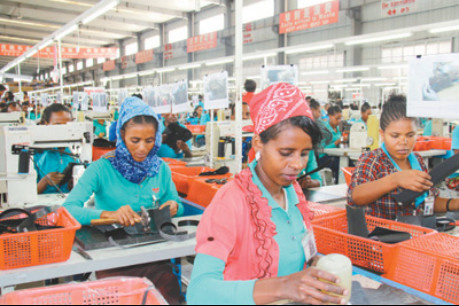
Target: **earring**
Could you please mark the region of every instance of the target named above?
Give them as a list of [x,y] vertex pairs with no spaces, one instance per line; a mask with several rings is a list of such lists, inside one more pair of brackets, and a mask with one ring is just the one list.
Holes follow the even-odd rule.
[[261,153],[259,150],[256,154],[256,161],[259,161],[261,157]]

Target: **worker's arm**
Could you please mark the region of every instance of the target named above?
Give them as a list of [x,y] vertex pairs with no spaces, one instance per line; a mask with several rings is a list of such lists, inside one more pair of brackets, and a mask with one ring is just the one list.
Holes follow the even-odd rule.
[[[177,203],[177,211],[175,217],[183,216],[184,212],[184,207],[180,200],[176,187],[173,181],[170,168],[167,164],[163,162],[161,166],[162,167],[159,175],[161,175],[161,185],[162,183],[161,189],[166,191],[162,197],[158,199],[161,206],[162,205],[167,204],[173,202]],[[171,216],[174,217],[174,215]]]
[[[447,203],[449,199],[444,198],[440,197],[437,197],[435,200],[434,207],[435,213],[446,213],[447,211]],[[454,212],[455,212],[459,211],[459,198],[458,198],[451,200],[449,207],[449,211]]]

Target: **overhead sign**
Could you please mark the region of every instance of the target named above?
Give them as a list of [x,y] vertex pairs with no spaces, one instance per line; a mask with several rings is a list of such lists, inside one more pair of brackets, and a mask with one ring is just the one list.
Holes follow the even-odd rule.
[[143,51],[137,53],[135,57],[135,62],[138,66],[138,64],[142,64],[153,61],[154,57],[154,52],[152,48],[151,50],[147,50]]
[[390,17],[397,16],[414,12],[416,11],[416,0],[382,0],[382,16],[385,17]]
[[280,15],[279,28],[279,33],[283,34],[317,27],[337,23],[339,20],[339,0],[334,0],[328,2],[304,8],[283,13]]
[[172,44],[166,44],[164,47],[164,60],[168,60],[173,58],[173,48]]
[[[101,58],[112,58],[117,56],[118,48],[84,48],[62,47],[62,58],[67,59],[78,59]],[[18,45],[4,44],[0,44],[0,56],[7,56],[18,57],[20,56],[33,47],[31,46]],[[54,47],[48,47],[39,51],[34,57],[47,58],[54,58]]]
[[114,60],[110,60],[103,63],[103,71],[112,71],[116,69],[116,61]]
[[206,50],[213,49],[217,47],[218,40],[217,39],[217,32],[213,32],[215,33],[211,33],[198,36],[190,38],[187,41],[187,52],[189,53],[201,51]]

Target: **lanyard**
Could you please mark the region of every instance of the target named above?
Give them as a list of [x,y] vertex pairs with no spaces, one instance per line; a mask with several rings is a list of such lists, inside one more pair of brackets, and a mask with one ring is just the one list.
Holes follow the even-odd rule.
[[[408,159],[413,170],[423,171],[419,162],[416,157],[413,153],[411,153],[408,158]],[[388,152],[388,151],[384,142],[381,146],[381,148],[388,157],[394,166],[397,170],[397,171],[401,172],[402,170],[397,163],[396,163]],[[420,205],[424,203],[426,198],[427,198],[429,193],[427,192],[421,196],[417,198],[416,197],[415,204],[416,208],[419,208]]]

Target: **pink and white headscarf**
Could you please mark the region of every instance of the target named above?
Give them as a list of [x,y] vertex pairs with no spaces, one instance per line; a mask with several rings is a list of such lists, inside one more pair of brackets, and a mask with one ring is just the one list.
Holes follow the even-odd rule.
[[289,118],[304,116],[314,119],[310,107],[306,101],[304,95],[298,87],[287,83],[279,83],[269,87],[260,93],[253,97],[249,105],[252,120],[254,124],[253,132],[258,135],[275,125]]

